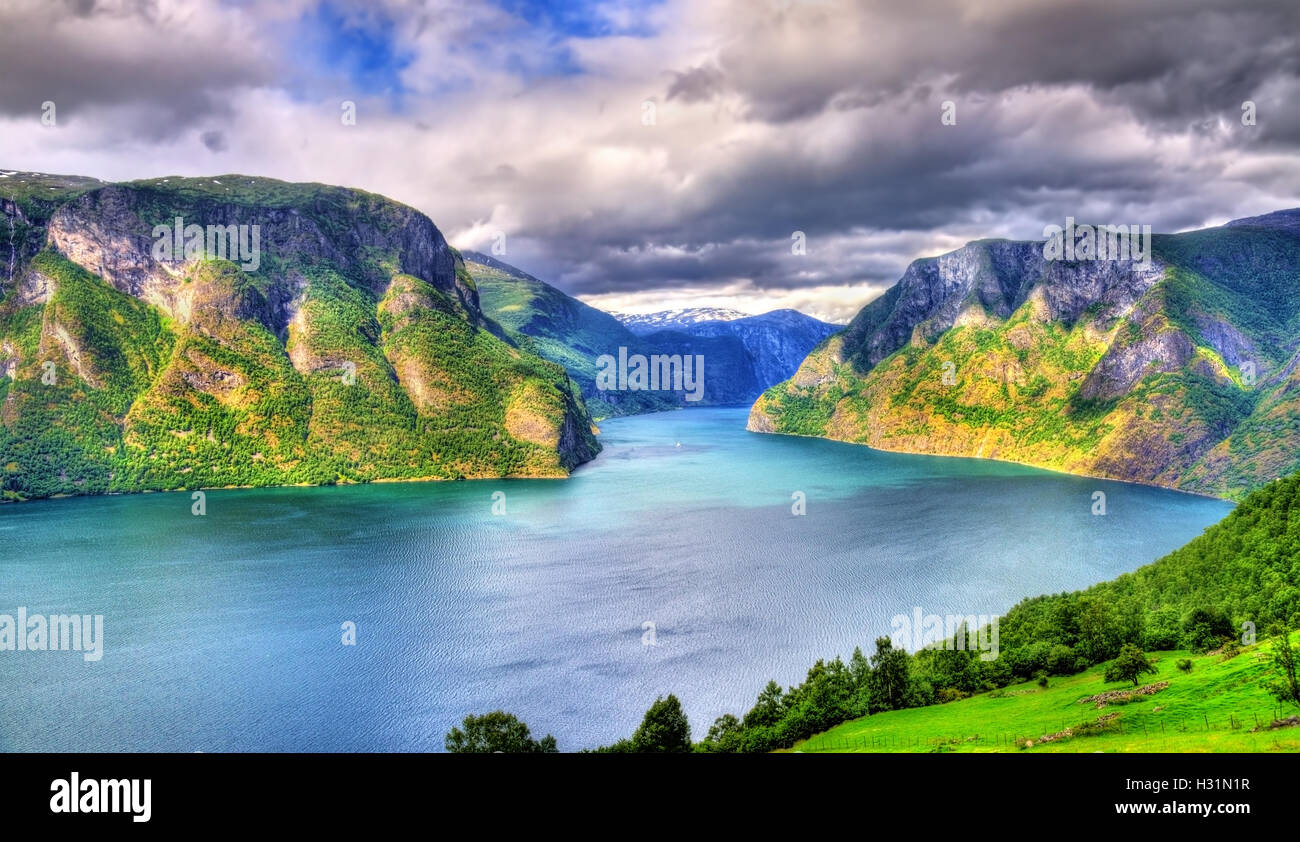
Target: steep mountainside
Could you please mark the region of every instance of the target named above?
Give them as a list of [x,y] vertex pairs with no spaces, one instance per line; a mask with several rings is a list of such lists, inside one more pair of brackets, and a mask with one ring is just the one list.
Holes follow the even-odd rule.
[[[466,251],[466,266],[480,291],[485,313],[508,329],[517,340],[545,358],[563,364],[580,387],[589,407],[597,417],[658,411],[683,406],[750,404],[764,389],[790,376],[808,352],[829,333],[841,329],[788,309],[748,318],[736,311],[702,309],[667,311],[645,317],[617,316],[597,310],[530,275],[491,256]],[[703,355],[705,370],[703,395],[700,401],[687,401],[681,393],[669,391],[602,391],[596,386],[597,360],[603,354],[616,356],[621,346],[630,354]]]
[[[589,306],[509,264],[475,252],[465,252],[466,266],[480,291],[484,312],[507,328],[518,341],[540,355],[564,366],[579,385],[588,405],[597,417],[659,411],[678,407],[749,404],[763,389],[744,343],[736,336],[700,337],[668,330],[638,337],[612,315]],[[597,389],[598,358],[605,354],[616,358],[621,347],[630,355],[702,355],[704,359],[703,387],[700,401],[687,401],[685,391],[607,390]]]
[[[480,310],[477,292],[459,257],[428,218],[409,207],[363,191],[234,175],[112,184],[17,172],[0,181],[0,251],[14,254],[0,301],[0,448],[5,497],[22,498],[68,493],[422,478],[561,476],[599,450],[582,400],[563,369],[520,348]],[[257,249],[223,259],[208,249],[175,262],[158,249],[157,226],[173,226],[179,217],[185,226],[246,226],[243,244]]]
[[596,388],[597,358],[603,354],[616,354],[619,347],[627,347],[630,353],[651,353],[651,349],[610,314],[589,306],[528,274],[487,255],[467,251],[463,253],[467,269],[478,289],[484,312],[510,332],[520,346],[528,348],[544,358],[563,365],[580,387],[588,408],[597,417],[635,414],[673,409],[683,404],[682,398],[669,392],[653,391],[601,391]]
[[1130,480],[1235,498],[1300,466],[1300,210],[1288,210],[1200,231],[1154,237],[1150,267],[1127,261],[1045,261],[1041,242],[976,241],[943,256],[915,261],[896,284],[862,310],[844,332],[830,338],[808,357],[793,378],[765,392],[750,413],[752,430],[824,436],[890,450],[1005,459],[1083,474]]
[[759,315],[727,320],[709,320],[696,323],[683,331],[701,337],[735,336],[742,342],[752,360],[757,380],[765,389],[792,376],[811,350],[827,337],[841,330],[845,327],[824,322],[791,309],[781,309]]

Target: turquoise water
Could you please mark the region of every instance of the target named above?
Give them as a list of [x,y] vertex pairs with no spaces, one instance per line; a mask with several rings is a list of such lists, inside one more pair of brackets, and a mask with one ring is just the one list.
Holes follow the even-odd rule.
[[[604,453],[568,480],[435,483],[208,492],[205,517],[193,516],[188,493],[55,500],[0,507],[0,614],[103,614],[103,660],[87,663],[78,652],[0,651],[0,749],[62,751],[441,750],[443,734],[468,713],[505,708],[572,751],[628,736],[656,695],[674,692],[683,700],[698,738],[722,712],[744,713],[768,678],[796,684],[816,659],[868,649],[898,613],[1000,613],[1027,595],[1080,588],[1147,563],[1199,534],[1231,509],[1228,503],[1131,485],[1058,475],[996,462],[889,454],[835,442],[748,434],[743,409],[699,409],[602,422]],[[1093,491],[1107,494],[1106,516],[1091,515]],[[341,645],[345,621],[356,623],[356,646]],[[806,495],[806,516],[790,513],[795,490]],[[505,492],[505,515],[492,514],[496,491]],[[643,644],[646,622],[654,624],[654,647]]]

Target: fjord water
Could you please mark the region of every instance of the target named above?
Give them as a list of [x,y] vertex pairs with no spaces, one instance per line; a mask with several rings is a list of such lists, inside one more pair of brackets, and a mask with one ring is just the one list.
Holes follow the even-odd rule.
[[[539,734],[554,733],[563,751],[590,747],[630,734],[658,693],[682,698],[697,739],[722,712],[743,714],[768,679],[797,684],[815,659],[870,648],[898,613],[1001,613],[1025,596],[1076,589],[1136,568],[1185,543],[1231,510],[1229,503],[1144,487],[1048,473],[1004,463],[891,454],[840,443],[747,433],[742,409],[697,409],[602,422],[604,453],[567,480],[429,483],[207,492],[206,516],[193,516],[188,493],[49,500],[0,508],[0,614],[103,614],[103,660],[87,663],[78,652],[0,651],[0,749],[58,751],[441,750],[443,734],[468,713],[504,708],[521,716]],[[793,492],[806,494],[806,516],[791,514]],[[356,646],[341,645],[345,621],[356,623]],[[1106,515],[1092,515],[1094,491],[1106,493]],[[496,491],[505,491],[505,515],[492,514]],[[646,645],[645,623],[654,623],[654,646]]]

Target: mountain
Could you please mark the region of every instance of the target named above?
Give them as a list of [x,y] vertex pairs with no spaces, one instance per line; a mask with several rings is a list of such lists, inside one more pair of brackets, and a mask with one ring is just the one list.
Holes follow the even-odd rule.
[[[467,250],[464,254],[467,268],[478,287],[485,312],[511,332],[517,341],[545,358],[564,365],[580,388],[588,405],[597,417],[659,411],[679,407],[748,404],[765,388],[756,377],[754,364],[742,340],[734,336],[697,336],[667,329],[639,336],[628,329],[614,316],[589,306],[517,268],[489,256]],[[702,356],[705,364],[699,401],[687,400],[686,391],[602,390],[597,386],[598,359],[605,354],[616,358],[623,347],[628,355],[663,355]]]
[[614,316],[585,304],[534,277],[490,256],[466,250],[463,254],[467,270],[477,286],[484,311],[508,331],[520,346],[563,366],[579,385],[588,407],[596,417],[624,415],[668,410],[684,405],[682,396],[660,391],[601,391],[596,388],[597,359],[604,353],[617,354],[618,347],[627,347],[630,353],[651,354],[650,346],[628,330]]
[[[636,414],[679,407],[750,404],[764,389],[790,376],[810,349],[841,326],[827,324],[792,310],[781,310],[759,316],[746,316],[737,311],[707,308],[667,311],[646,317],[613,315],[591,307],[517,268],[488,255],[465,251],[466,267],[479,289],[485,313],[505,327],[516,340],[545,358],[563,365],[578,384],[588,405],[596,416]],[[617,356],[621,347],[630,355],[678,355],[704,358],[702,399],[690,402],[681,392],[600,390],[597,385],[598,359],[603,355]]]
[[677,331],[684,331],[701,322],[720,321],[728,321],[745,318],[748,314],[728,308],[683,308],[644,314],[631,314],[615,313],[614,316],[631,331],[638,334],[646,334],[664,330]]
[[[564,370],[519,346],[481,310],[477,291],[460,258],[426,215],[366,191],[235,175],[158,179],[118,184],[30,173],[7,173],[0,181],[0,254],[8,256],[0,306],[0,458],[6,499],[116,491],[432,478],[561,476],[599,451],[584,402]],[[181,227],[180,250],[168,255],[173,226]]]
[[742,342],[753,362],[756,378],[764,389],[791,377],[810,351],[832,334],[844,329],[844,325],[827,323],[791,309],[781,309],[759,315],[727,320],[702,320],[682,330],[697,337],[735,336]]
[[980,240],[944,255],[915,261],[896,284],[861,310],[844,332],[831,337],[810,354],[791,379],[767,391],[751,410],[749,428],[758,431],[822,436],[897,451],[1003,459],[1065,471],[1171,487],[1235,499],[1300,465],[1300,214],[1300,208],[1233,222],[1221,227],[1152,237],[1149,266],[1134,260],[1046,260],[1043,243]]

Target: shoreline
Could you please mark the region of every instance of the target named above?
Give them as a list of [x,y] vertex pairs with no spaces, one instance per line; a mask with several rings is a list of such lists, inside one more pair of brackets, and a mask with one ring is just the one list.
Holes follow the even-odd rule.
[[[1158,489],[1236,504],[1241,501],[1218,495],[1150,482],[1064,470],[1035,463],[994,457],[938,453],[901,449],[883,448],[861,442],[829,437],[774,431],[755,430],[746,425],[746,431],[754,434],[792,437],[835,442],[865,448],[882,453],[891,453],[947,459],[963,459],[1016,465],[1059,475],[1092,479]],[[1243,492],[1243,498],[1255,489]]]

